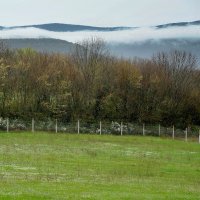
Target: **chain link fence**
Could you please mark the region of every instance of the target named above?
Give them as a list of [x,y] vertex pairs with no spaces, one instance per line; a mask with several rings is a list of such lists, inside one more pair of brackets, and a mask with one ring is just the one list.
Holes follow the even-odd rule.
[[164,137],[181,138],[187,140],[187,138],[194,138],[192,139],[198,138],[200,143],[200,135],[199,137],[200,132],[198,127],[192,128],[190,127],[184,130],[179,129],[173,126],[171,127],[164,127],[158,124],[156,125],[146,124],[118,122],[112,121],[114,122],[101,121],[97,122],[91,121],[78,120],[73,122],[64,122],[62,121],[49,119],[44,121],[31,119],[32,120],[6,119],[0,118],[0,132],[19,131],[30,131],[34,132],[41,131],[46,131],[59,133],[82,134],[88,134],[111,135],[130,135],[157,136]]

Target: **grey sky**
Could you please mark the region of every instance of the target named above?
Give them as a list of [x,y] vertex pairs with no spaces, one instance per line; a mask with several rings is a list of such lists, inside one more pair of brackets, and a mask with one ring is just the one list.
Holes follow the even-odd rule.
[[78,24],[101,26],[144,26],[174,22],[187,21],[200,20],[200,0],[0,0],[0,25],[5,26],[20,25],[37,24],[54,22]]

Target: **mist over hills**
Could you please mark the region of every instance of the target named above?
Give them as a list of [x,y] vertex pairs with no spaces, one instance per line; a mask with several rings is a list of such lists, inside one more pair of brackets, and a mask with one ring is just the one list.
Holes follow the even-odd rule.
[[[111,43],[106,45],[111,54],[118,57],[131,58],[139,57],[144,58],[149,58],[159,52],[168,51],[179,50],[189,52],[196,56],[200,61],[200,40],[193,40],[195,39],[187,40],[170,39],[166,40],[156,41],[151,40],[140,43],[127,44],[119,43]],[[2,39],[7,44],[9,48],[16,49],[26,48],[30,48],[30,47],[39,52],[56,53],[69,53],[73,50],[74,44],[63,40],[43,38],[44,39]]]
[[106,41],[108,49],[109,49],[112,55],[120,57],[133,58],[135,57],[148,58],[160,51],[183,50],[192,53],[200,59],[200,21],[196,21],[192,22],[187,22],[173,23],[149,27],[98,27],[78,25],[53,23],[49,24],[33,25],[24,26],[4,27],[0,26],[0,39],[3,39],[7,43],[10,48],[32,48],[38,51],[51,53],[53,52],[68,53],[72,50],[74,43],[93,37],[99,37]]
[[[116,31],[127,30],[135,28],[140,28],[138,27],[128,27],[124,26],[114,27],[100,27],[81,25],[70,24],[56,23],[50,23],[48,24],[42,24],[32,25],[16,26],[12,26],[8,27],[0,26],[0,29],[3,30],[8,30],[26,28],[36,28],[45,30],[49,31],[60,32],[67,32],[86,31]],[[171,23],[155,26],[157,28],[162,28],[177,27],[181,27],[193,25],[200,25],[200,19],[199,21],[187,22]]]
[[127,58],[139,57],[144,58],[151,58],[151,57],[159,52],[167,52],[176,50],[185,51],[192,54],[197,57],[197,58],[200,62],[200,39],[163,39],[161,40],[149,40],[142,42],[135,43],[129,44],[125,44],[121,43],[117,44],[111,44],[110,43],[109,48],[113,55],[117,56],[121,56]]

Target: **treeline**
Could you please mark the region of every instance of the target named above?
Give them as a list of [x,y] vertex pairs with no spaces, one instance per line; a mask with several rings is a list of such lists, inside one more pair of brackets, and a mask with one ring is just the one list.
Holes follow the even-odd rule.
[[104,42],[98,39],[91,39],[77,44],[70,55],[38,53],[31,49],[9,50],[4,44],[0,43],[0,112],[2,117],[19,118],[55,118],[65,121],[71,121],[76,119],[95,120],[120,120],[133,122],[158,123],[165,125],[170,125],[175,124],[182,127],[194,124],[200,126],[200,74],[195,57],[190,54],[185,52],[175,51],[168,53],[159,53],[150,59],[146,60],[142,60],[138,59],[130,60],[121,59],[110,56],[108,51],[106,50]]

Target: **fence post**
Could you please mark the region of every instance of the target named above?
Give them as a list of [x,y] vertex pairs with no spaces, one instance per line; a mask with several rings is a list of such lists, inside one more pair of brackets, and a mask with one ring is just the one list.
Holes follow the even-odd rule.
[[200,129],[199,131],[199,145],[200,143]]
[[56,133],[58,133],[58,127],[57,120],[56,118],[56,122],[55,129]]
[[123,123],[121,121],[121,127],[120,125],[121,129],[121,137],[123,134]]
[[143,136],[145,136],[145,124],[143,124]]
[[80,134],[80,123],[79,119],[77,123],[78,129],[78,134]]
[[188,139],[188,128],[186,128],[185,133],[185,140],[187,143]]
[[100,120],[100,135],[102,135],[102,122]]
[[175,127],[173,125],[173,130],[172,137],[173,141],[175,138]]
[[9,131],[9,117],[8,119],[7,117],[6,122],[7,134]]
[[161,135],[161,125],[159,123],[159,138]]
[[34,129],[34,118],[32,118],[32,132],[36,131]]

